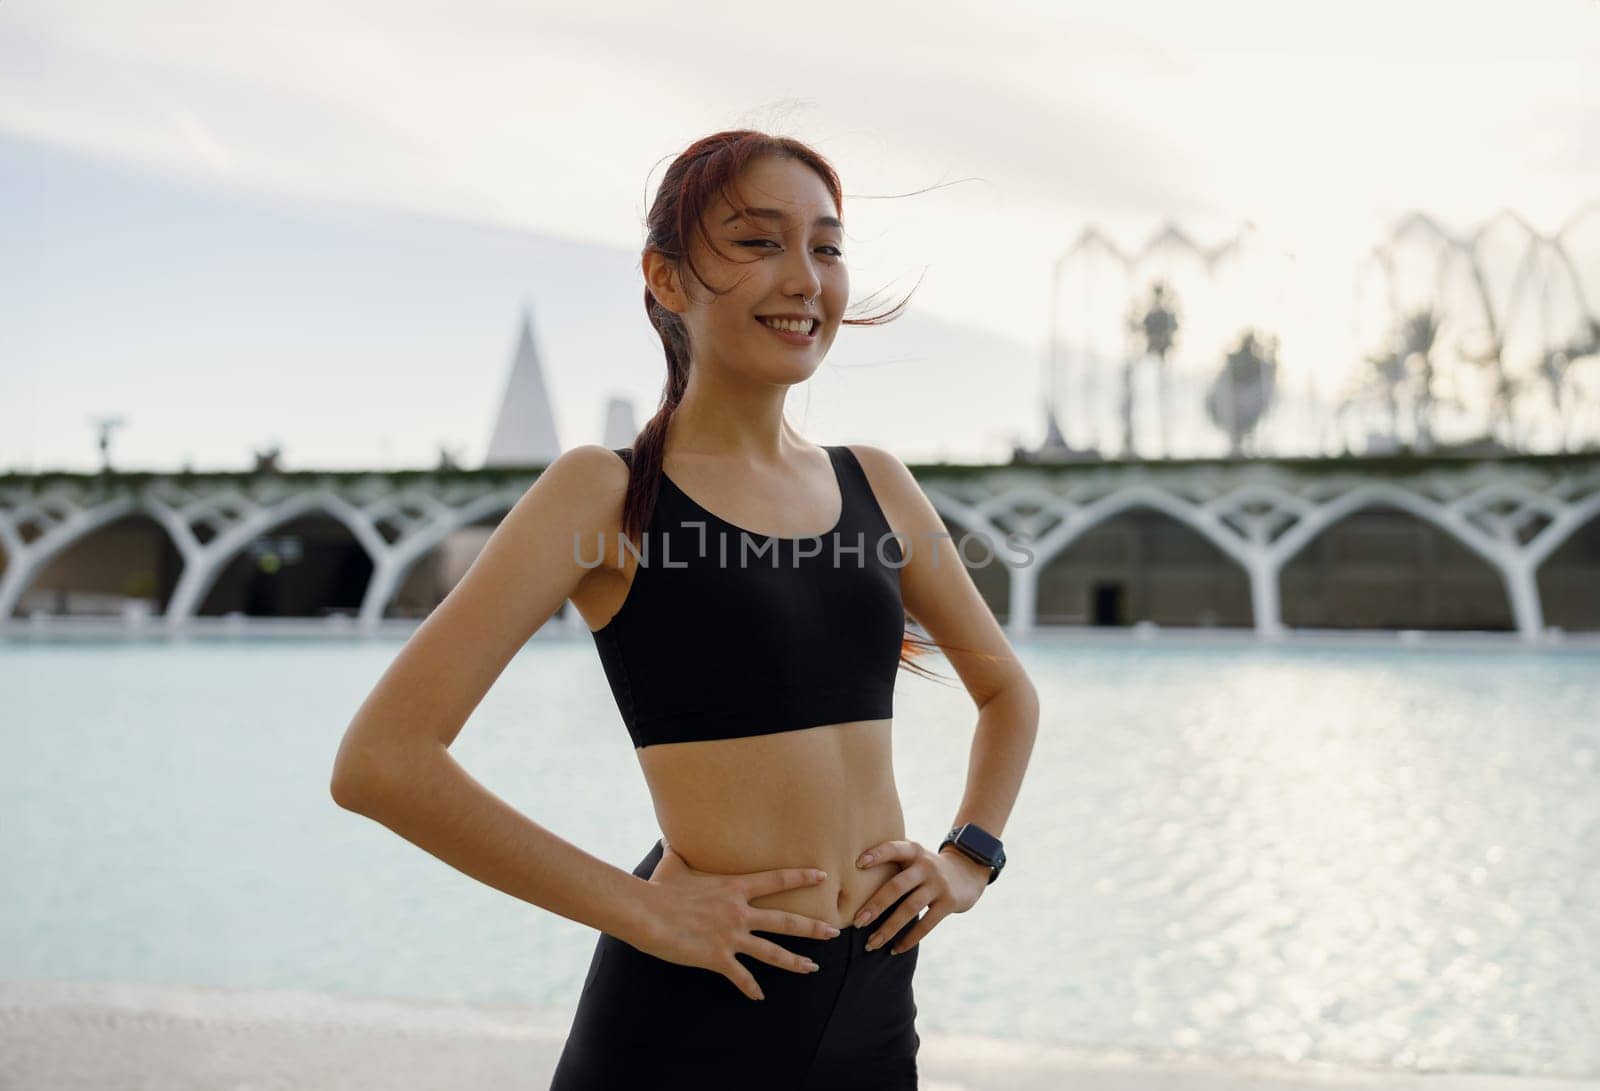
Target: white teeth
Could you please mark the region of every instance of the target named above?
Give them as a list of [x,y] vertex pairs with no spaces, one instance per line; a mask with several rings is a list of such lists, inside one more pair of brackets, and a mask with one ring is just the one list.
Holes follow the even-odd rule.
[[807,333],[811,331],[813,324],[812,320],[801,321],[761,318],[763,323],[773,328],[790,332]]

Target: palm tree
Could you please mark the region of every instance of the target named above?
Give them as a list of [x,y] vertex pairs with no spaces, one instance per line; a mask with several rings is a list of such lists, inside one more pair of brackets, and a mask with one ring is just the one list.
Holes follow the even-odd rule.
[[1423,452],[1434,447],[1434,416],[1440,401],[1439,392],[1436,388],[1437,372],[1432,353],[1440,328],[1439,318],[1431,307],[1425,307],[1406,316],[1401,322],[1400,353],[1407,364],[1414,359],[1418,363],[1412,400],[1413,420],[1416,447]]
[[1487,433],[1490,438],[1498,440],[1509,449],[1516,450],[1519,446],[1513,404],[1525,383],[1510,376],[1504,356],[1505,344],[1500,322],[1497,318],[1483,265],[1477,253],[1473,253],[1469,265],[1473,285],[1481,304],[1485,325],[1483,346],[1475,350],[1462,346],[1458,352],[1463,360],[1492,372],[1492,390]]
[[[1161,456],[1167,457],[1171,454],[1170,435],[1171,418],[1169,365],[1168,358],[1174,347],[1180,322],[1176,310],[1171,306],[1172,298],[1168,284],[1158,280],[1150,284],[1150,294],[1141,314],[1130,315],[1129,331],[1142,348],[1136,358],[1155,357],[1157,364],[1158,396],[1158,448]],[[1125,412],[1131,416],[1131,381],[1125,377]]]
[[1237,347],[1226,355],[1221,371],[1213,381],[1206,398],[1206,410],[1212,421],[1229,436],[1231,458],[1242,453],[1243,442],[1259,424],[1273,400],[1276,384],[1278,339],[1247,328],[1241,333]]
[[1511,375],[1504,359],[1504,343],[1492,334],[1483,347],[1475,350],[1464,346],[1459,349],[1462,360],[1489,371],[1492,384],[1486,435],[1511,451],[1522,450],[1522,441],[1518,431],[1516,408],[1519,398],[1532,384],[1532,380]]
[[1572,366],[1583,358],[1600,357],[1600,321],[1586,316],[1583,321],[1584,327],[1567,345],[1546,350],[1540,362],[1540,376],[1545,380],[1560,424],[1561,434],[1559,448],[1565,451],[1569,445],[1573,402],[1566,396],[1573,390]]
[[1377,388],[1377,396],[1383,400],[1387,409],[1389,422],[1388,429],[1390,437],[1395,443],[1399,444],[1399,393],[1406,384],[1407,377],[1406,356],[1402,350],[1386,350],[1375,356],[1365,357],[1374,370],[1374,382]]
[[1359,392],[1357,396],[1382,401],[1387,409],[1389,438],[1397,448],[1401,443],[1399,425],[1402,394],[1409,405],[1412,423],[1412,447],[1421,452],[1436,447],[1435,427],[1438,410],[1445,406],[1461,407],[1460,400],[1445,395],[1439,388],[1440,373],[1433,356],[1442,320],[1431,305],[1402,316],[1393,335],[1392,348],[1366,358],[1373,368],[1372,385]]

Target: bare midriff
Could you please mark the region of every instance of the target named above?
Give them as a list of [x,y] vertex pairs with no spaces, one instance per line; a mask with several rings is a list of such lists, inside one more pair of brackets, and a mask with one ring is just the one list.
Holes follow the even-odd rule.
[[906,835],[893,769],[890,719],[835,724],[761,735],[652,745],[635,750],[651,793],[660,828],[671,848],[693,869],[721,874],[738,874],[790,867],[820,868],[828,874],[823,882],[754,897],[751,906],[792,911],[844,929],[871,895],[899,869],[893,861],[858,869],[856,859],[868,848]]

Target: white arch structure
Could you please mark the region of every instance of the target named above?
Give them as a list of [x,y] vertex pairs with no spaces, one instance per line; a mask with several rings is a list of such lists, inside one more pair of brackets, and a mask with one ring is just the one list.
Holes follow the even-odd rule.
[[[1343,465],[1258,462],[1035,465],[918,472],[919,482],[939,513],[954,526],[987,539],[1009,571],[1010,632],[1023,636],[1036,626],[1038,573],[1090,529],[1136,507],[1157,510],[1195,531],[1240,566],[1250,581],[1255,632],[1268,639],[1283,634],[1278,581],[1283,568],[1307,545],[1345,516],[1374,505],[1396,507],[1439,529],[1482,558],[1501,577],[1519,635],[1533,641],[1545,630],[1536,579],[1538,568],[1571,535],[1600,513],[1600,456],[1424,464],[1410,473],[1378,474],[1352,462]],[[162,620],[177,629],[191,619],[226,566],[255,538],[298,516],[317,511],[343,523],[374,564],[356,626],[375,628],[412,565],[455,531],[513,506],[536,476],[466,474],[396,483],[382,474],[329,475],[306,481],[274,476],[243,480],[234,475],[118,479],[12,477],[0,486],[0,541],[8,561],[0,583],[0,625],[8,624],[23,593],[53,559],[105,526],[131,514],[146,514],[164,528],[182,558],[183,568]],[[1026,564],[1008,544],[1025,546],[1032,556]]]
[[1137,508],[1154,509],[1189,527],[1241,567],[1249,580],[1255,631],[1271,639],[1284,634],[1279,591],[1281,571],[1302,549],[1343,518],[1371,506],[1397,507],[1445,533],[1482,558],[1502,579],[1519,636],[1537,641],[1545,629],[1536,576],[1540,565],[1576,531],[1600,513],[1600,459],[1529,459],[1512,462],[1480,462],[1455,466],[1439,461],[1408,475],[1379,477],[1354,465],[1304,468],[1271,462],[1006,468],[975,475],[920,474],[918,479],[938,512],[950,523],[997,543],[997,555],[1021,556],[1003,543],[1023,544],[1032,555],[1026,564],[1009,561],[1009,629],[1023,635],[1035,627],[1038,574],[1085,533],[1120,513]]
[[[279,477],[241,485],[233,479],[159,478],[144,486],[127,485],[109,497],[95,498],[102,490],[74,483],[53,484],[37,495],[22,495],[18,486],[0,489],[0,540],[9,561],[0,582],[0,619],[10,619],[23,592],[51,560],[107,524],[133,514],[146,514],[163,527],[182,558],[183,569],[162,619],[175,629],[196,615],[205,596],[231,561],[255,538],[301,515],[317,511],[343,523],[374,564],[358,617],[359,626],[374,627],[413,563],[454,531],[495,512],[510,509],[532,480],[428,481],[394,490],[381,475],[364,475],[300,485]],[[41,532],[26,541],[21,530],[30,524]],[[393,542],[382,532],[383,525],[393,529]]]

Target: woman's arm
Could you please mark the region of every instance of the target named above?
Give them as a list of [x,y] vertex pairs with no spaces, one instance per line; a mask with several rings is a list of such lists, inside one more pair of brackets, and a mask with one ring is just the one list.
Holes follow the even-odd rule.
[[[1036,692],[975,585],[939,515],[909,471],[895,456],[875,447],[851,445],[893,530],[900,536],[905,561],[900,570],[901,597],[907,610],[941,646],[978,708],[978,721],[971,749],[966,787],[953,824],[975,823],[998,837],[1014,806],[1037,733],[1039,702]],[[898,869],[862,904],[854,923],[874,923],[864,947],[870,952],[893,938],[892,955],[909,950],[950,914],[967,912],[980,900],[991,878],[991,870],[957,850],[937,851],[914,839],[898,838],[869,845],[855,864],[859,868],[894,862]]]
[[469,775],[447,751],[469,717],[514,655],[592,570],[580,565],[575,538],[592,559],[603,533],[608,563],[614,563],[627,469],[614,453],[595,444],[568,450],[550,465],[504,517],[464,576],[414,632],[359,709],[340,743],[330,787],[338,805],[372,818],[462,872],[512,896],[629,941],[643,938],[653,928],[652,884],[587,853],[519,813]]
[[[965,790],[951,827],[972,821],[999,838],[1016,801],[1038,729],[1039,703],[1036,689],[1018,661],[994,615],[980,595],[938,513],[906,466],[892,453],[867,445],[852,445],[909,559],[901,570],[901,591],[905,609],[935,641],[970,651],[943,651],[977,706],[978,720],[971,748]],[[990,544],[997,556],[1007,554],[1003,541]],[[973,860],[968,862],[987,879],[987,870]],[[946,855],[969,859],[952,848]]]

